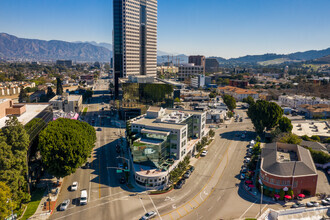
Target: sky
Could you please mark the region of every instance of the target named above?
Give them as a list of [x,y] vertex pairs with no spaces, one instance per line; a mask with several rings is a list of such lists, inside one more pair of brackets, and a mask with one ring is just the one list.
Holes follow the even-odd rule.
[[[320,50],[330,47],[330,0],[158,0],[158,50],[176,54],[215,56],[227,58],[268,53],[276,53],[283,54],[314,49]],[[20,37],[47,40],[81,41],[112,42],[112,31],[113,23],[112,0],[0,0],[0,31]]]

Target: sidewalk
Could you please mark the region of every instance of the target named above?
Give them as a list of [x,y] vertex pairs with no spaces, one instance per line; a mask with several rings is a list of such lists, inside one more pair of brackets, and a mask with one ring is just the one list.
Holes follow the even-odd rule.
[[47,189],[44,195],[40,202],[36,211],[29,219],[43,220],[48,219],[56,207],[57,198],[61,190],[61,186],[63,181],[62,177],[59,181],[59,185],[57,187],[57,179],[55,178],[50,179],[44,178],[38,185],[39,187],[43,187],[48,186],[49,190],[49,194]]

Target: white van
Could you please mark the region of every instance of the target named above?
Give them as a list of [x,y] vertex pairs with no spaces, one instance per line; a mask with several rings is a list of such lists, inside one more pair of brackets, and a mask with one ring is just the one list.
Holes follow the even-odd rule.
[[87,203],[87,190],[83,189],[85,190],[81,190],[80,203],[80,205],[86,205]]

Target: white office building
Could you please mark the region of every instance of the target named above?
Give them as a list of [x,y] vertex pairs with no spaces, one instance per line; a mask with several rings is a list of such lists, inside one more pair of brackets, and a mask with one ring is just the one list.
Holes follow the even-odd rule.
[[154,189],[163,187],[167,185],[169,172],[187,155],[193,155],[195,150],[195,145],[201,137],[205,136],[207,133],[205,125],[206,123],[206,112],[169,109],[165,109],[158,107],[150,107],[145,115],[140,116],[130,120],[132,133],[135,134],[135,140],[131,145],[131,152],[135,175],[136,183],[142,186]]

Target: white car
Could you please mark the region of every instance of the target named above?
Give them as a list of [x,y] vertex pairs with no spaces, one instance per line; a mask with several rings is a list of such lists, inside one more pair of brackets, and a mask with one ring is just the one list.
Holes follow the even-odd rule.
[[68,199],[66,200],[65,200],[61,203],[60,208],[59,206],[60,211],[65,211],[69,205],[70,204],[70,200]]
[[77,191],[78,189],[78,182],[74,181],[76,182],[72,182],[74,183],[71,185],[71,191]]
[[145,215],[140,218],[140,220],[148,220],[153,218],[158,214],[154,211],[152,211],[145,214]]
[[87,203],[87,190],[81,190],[80,203],[80,205],[86,205]]
[[201,156],[206,156],[208,152],[209,151],[205,150],[201,153]]

